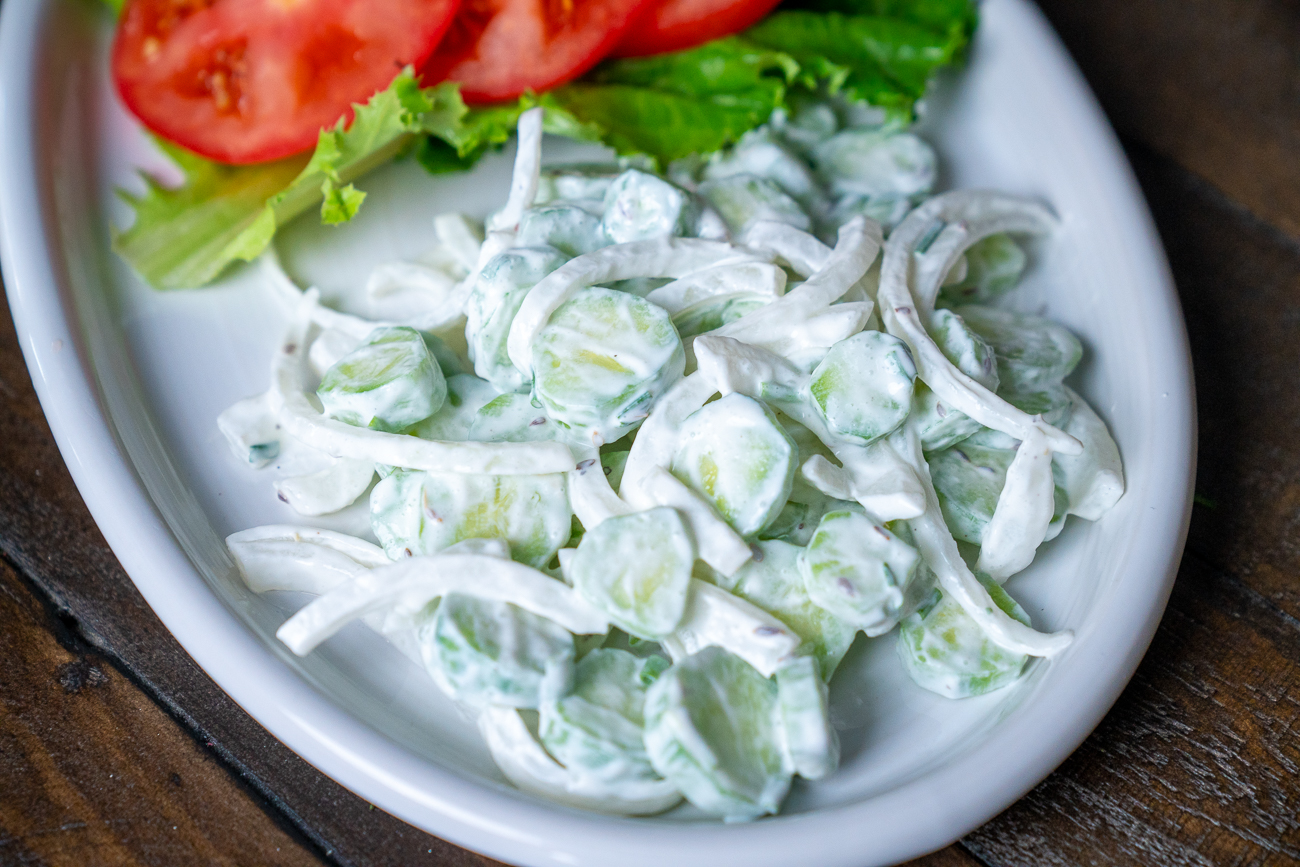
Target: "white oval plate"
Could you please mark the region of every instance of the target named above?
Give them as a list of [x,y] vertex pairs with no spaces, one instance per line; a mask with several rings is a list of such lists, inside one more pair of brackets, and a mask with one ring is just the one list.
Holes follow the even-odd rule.
[[[835,677],[833,713],[845,746],[844,767],[827,782],[796,786],[781,816],[745,825],[720,825],[684,808],[658,819],[613,819],[543,803],[506,785],[475,732],[420,672],[370,632],[351,628],[306,659],[295,659],[272,636],[297,599],[255,597],[239,583],[221,540],[229,532],[262,523],[304,523],[273,497],[271,476],[237,465],[214,426],[217,412],[238,398],[264,390],[284,313],[246,269],[211,290],[162,294],[146,290],[107,248],[108,224],[130,219],[111,189],[137,185],[132,166],[166,167],[111,95],[105,73],[106,21],[87,4],[63,0],[6,3],[0,25],[0,247],[12,311],[38,394],[73,477],[109,543],[151,606],[190,654],[242,707],[306,760],[362,797],[422,829],[503,860],[530,865],[773,865],[807,863],[812,852],[819,867],[857,867],[894,862],[940,847],[991,818],[1056,768],[1102,718],[1134,671],[1160,619],[1180,557],[1189,516],[1195,427],[1190,362],[1178,304],[1150,216],[1115,138],[1074,66],[1037,10],[1024,0],[987,0],[969,68],[940,87],[923,130],[944,157],[944,187],[985,186],[1042,197],[1064,222],[1013,302],[1066,323],[1086,342],[1087,359],[1072,381],[1110,423],[1125,459],[1129,491],[1117,507],[1094,525],[1076,521],[1009,587],[1041,628],[1076,630],[1076,644],[1051,663],[1037,662],[1019,686],[979,699],[949,702],[912,685],[896,662],[892,637],[860,643]],[[346,304],[373,262],[413,256],[429,244],[431,215],[448,209],[483,214],[505,198],[509,154],[486,159],[471,175],[434,180],[410,164],[392,166],[363,181],[371,195],[356,225],[329,231],[307,219],[284,233],[281,248],[292,270]],[[334,527],[364,524],[364,512],[333,518]],[[552,159],[570,146],[547,142]]]

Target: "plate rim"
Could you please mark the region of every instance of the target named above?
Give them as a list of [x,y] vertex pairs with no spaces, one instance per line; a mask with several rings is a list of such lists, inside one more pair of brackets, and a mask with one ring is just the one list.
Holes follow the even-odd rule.
[[[1196,413],[1186,328],[1164,251],[1140,188],[1113,131],[1077,68],[1040,11],[1026,0],[992,0],[1033,30],[1046,49],[1044,75],[1052,79],[1101,152],[1097,161],[1111,168],[1111,185],[1124,196],[1150,285],[1171,324],[1166,352],[1177,367],[1163,476],[1183,485],[1182,512],[1170,511],[1150,533],[1162,541],[1145,549],[1159,578],[1115,594],[1091,616],[1096,619],[1127,603],[1114,620],[1124,625],[1125,654],[1075,700],[1051,703],[1042,695],[973,749],[884,793],[859,801],[744,825],[684,824],[606,817],[546,804],[460,776],[424,760],[417,780],[403,779],[388,769],[408,763],[413,754],[351,716],[274,655],[246,625],[226,609],[189,559],[148,495],[115,433],[67,285],[48,191],[40,187],[42,157],[36,147],[40,115],[34,74],[40,68],[44,22],[59,0],[7,4],[0,12],[0,261],[16,330],[41,405],[74,482],[110,546],[147,602],[186,651],[245,711],[302,758],[348,789],[421,829],[502,860],[531,865],[603,865],[615,857],[630,867],[661,865],[666,857],[686,866],[718,860],[757,867],[786,863],[807,854],[806,841],[815,838],[823,867],[861,867],[864,857],[881,864],[904,860],[946,845],[1001,812],[1058,767],[1100,722],[1133,675],[1161,620],[1180,563],[1190,518],[1195,469]],[[1031,751],[1033,759],[989,762],[1022,751],[1024,731],[1054,731],[1054,741]],[[855,821],[882,833],[866,852],[858,835],[841,833]],[[914,816],[918,802],[936,810],[923,821]]]

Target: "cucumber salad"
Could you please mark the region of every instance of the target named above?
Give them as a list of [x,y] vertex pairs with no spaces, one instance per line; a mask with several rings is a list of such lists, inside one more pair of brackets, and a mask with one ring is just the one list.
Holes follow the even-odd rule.
[[825,98],[783,112],[711,157],[673,162],[662,175],[638,164],[542,167],[542,107],[522,114],[509,199],[484,224],[455,213],[435,219],[436,244],[421,261],[380,265],[365,286],[371,319],[338,312],[294,284],[268,252],[258,266],[290,312],[288,329],[271,363],[269,391],[230,406],[217,423],[241,462],[263,469],[286,448],[320,452],[329,466],[267,487],[302,516],[325,515],[368,500],[371,532],[367,539],[300,525],[263,526],[231,534],[226,543],[250,589],[315,593],[276,633],[293,652],[305,656],[354,619],[381,633],[475,720],[501,772],[520,789],[566,804],[623,816],[661,813],[685,799],[704,813],[738,822],[778,812],[795,776],[815,781],[836,771],[840,746],[827,709],[835,670],[859,634],[896,644],[898,661],[918,686],[954,700],[1005,688],[1071,644],[1071,632],[1039,632],[1004,586],[1072,516],[1096,521],[1124,492],[1120,453],[1100,417],[1064,382],[1083,356],[1080,341],[1061,325],[999,305],[1027,268],[1028,239],[1058,230],[1050,209],[1035,201],[981,190],[933,194],[937,157],[922,138]]

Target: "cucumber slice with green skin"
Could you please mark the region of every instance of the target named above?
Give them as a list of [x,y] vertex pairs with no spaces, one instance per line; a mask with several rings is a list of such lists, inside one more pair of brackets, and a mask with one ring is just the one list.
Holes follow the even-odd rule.
[[810,541],[824,510],[816,505],[795,501],[791,499],[785,505],[772,523],[758,534],[758,538],[764,540],[781,540],[803,548]]
[[531,397],[525,394],[511,393],[499,395],[480,408],[468,432],[468,439],[485,442],[525,442],[563,439],[567,432],[550,420],[540,408],[534,405]]
[[990,236],[976,243],[966,250],[967,273],[963,279],[952,285],[941,287],[940,296],[950,304],[987,304],[1008,291],[1018,283],[1027,263],[1027,257],[1024,251],[1009,235],[1003,233]]
[[556,701],[543,703],[540,709],[539,738],[551,755],[572,772],[610,783],[660,779],[651,766],[643,740],[645,694],[648,687],[670,664],[664,657],[654,656],[643,659],[619,649],[596,649],[585,655],[577,665],[572,693]]
[[785,271],[773,263],[749,261],[729,264],[725,263],[704,268],[658,287],[642,296],[676,316],[705,303],[740,297],[769,301],[782,296],[788,279]]
[[722,217],[734,235],[739,235],[755,222],[762,220],[783,223],[808,232],[812,227],[812,220],[799,204],[772,181],[754,174],[742,173],[707,181],[699,186],[699,192]]
[[720,648],[710,647],[679,661],[660,676],[647,693],[645,743],[652,765],[661,776],[675,784],[693,805],[711,814],[735,821],[751,820],[778,811],[790,785],[792,775],[783,744],[776,682],[764,677],[746,662]]
[[681,621],[688,599],[692,569],[697,553],[691,536],[676,509],[663,507],[607,519],[585,533],[568,569],[578,593],[591,604],[607,614],[611,621],[632,635],[646,639],[657,639],[669,635]]
[[753,537],[775,519],[790,495],[798,454],[796,446],[765,404],[739,393],[733,393],[703,407],[691,415],[682,426],[671,468],[673,474],[709,501],[723,518],[742,536]]
[[562,804],[612,815],[649,815],[665,811],[681,801],[681,795],[671,783],[658,778],[605,783],[560,765],[538,742],[519,710],[491,705],[478,715],[478,724],[496,763],[507,778],[522,790]]
[[836,227],[859,215],[872,219],[879,223],[885,231],[889,231],[902,221],[913,206],[913,199],[907,196],[897,195],[872,195],[848,194],[840,197],[820,224],[822,230],[819,234],[826,235]]
[[897,134],[882,130],[848,129],[833,136],[816,147],[813,153],[813,161],[821,177],[836,194],[888,199],[909,198],[926,194],[934,187],[937,171],[937,159],[932,147],[916,136],[906,133]]
[[755,557],[731,577],[714,574],[714,581],[722,588],[776,617],[803,640],[795,652],[799,656],[806,656],[815,660],[822,677],[828,682],[858,633],[856,628],[811,600],[798,564],[803,547],[777,540],[755,542]]
[[[1008,469],[1016,456],[1015,441],[1002,435],[983,431],[950,448],[929,455],[927,461],[944,520],[956,539],[978,545],[983,543],[985,532],[992,518],[1005,483]],[[1058,485],[1055,491],[1055,514],[1062,520],[1069,505],[1065,490]]]
[[624,449],[601,452],[600,459],[602,468],[612,490],[617,491],[620,486],[629,455],[629,451]]
[[864,331],[834,345],[813,372],[808,388],[815,406],[831,431],[858,444],[866,445],[892,432],[904,421],[910,411],[916,371],[910,352],[901,340],[883,332]]
[[640,425],[659,396],[681,377],[685,364],[685,351],[666,311],[636,296],[607,289],[583,289],[557,309],[532,343],[535,393],[550,417],[574,430],[580,440],[596,446],[615,441]]
[[470,439],[469,432],[480,408],[498,396],[498,391],[488,382],[470,374],[459,374],[447,378],[447,397],[442,407],[438,412],[416,425],[410,432],[423,439],[438,441],[464,441]]
[[446,379],[471,373],[461,358],[447,343],[444,339],[430,332],[422,331],[421,335],[431,355]]
[[902,615],[907,587],[917,571],[920,557],[916,549],[860,512],[846,510],[826,513],[808,546],[799,558],[799,566],[809,596],[816,604],[872,636],[890,631]]
[[546,565],[571,534],[571,516],[563,474],[503,476],[397,470],[376,484],[370,495],[371,528],[391,559],[437,552],[467,538],[499,538],[509,543],[514,560],[539,568]]
[[264,467],[279,455],[281,434],[277,416],[271,409],[266,394],[242,400],[230,406],[218,416],[217,425],[236,457],[254,468]]
[[[951,311],[940,309],[932,314],[929,324],[929,333],[945,356],[961,371],[988,389],[996,391],[998,386],[997,362],[993,351],[986,341],[968,327],[961,317]],[[981,430],[982,426],[965,414],[945,405],[922,381],[916,384],[913,409],[925,452],[944,449]]]
[[[705,180],[712,181],[742,175],[757,176],[768,180],[793,199],[811,210],[822,204],[825,196],[806,162],[793,153],[768,130],[760,128],[748,132],[729,150],[716,152],[710,156],[703,173]],[[833,127],[827,137],[835,131]]]
[[681,236],[691,234],[699,214],[699,208],[690,193],[654,175],[630,168],[618,176],[610,185],[605,196],[605,208],[602,224],[605,233],[613,243],[622,243],[671,236]]
[[771,299],[760,296],[739,296],[729,298],[706,300],[685,309],[673,315],[672,320],[680,335],[685,339],[712,331],[737,320],[743,316],[770,303]]
[[429,617],[417,627],[417,636],[429,675],[453,698],[479,708],[491,704],[522,708],[536,708],[544,701],[567,692],[572,684],[574,652],[573,636],[558,624],[505,602],[452,593],[443,597]]
[[519,247],[552,247],[571,257],[582,255],[608,245],[612,242],[606,235],[599,218],[577,204],[558,202],[526,210],[521,219],[515,242]]
[[[1021,676],[1029,657],[1005,649],[991,641],[977,623],[950,597],[943,595],[938,601],[902,621],[897,646],[899,655],[907,672],[917,684],[933,692],[954,699],[981,695],[1009,685]],[[1027,626],[1031,625],[1027,613],[995,582],[981,579],[993,600],[1006,614]]]
[[533,204],[538,205],[562,200],[592,204],[601,208],[610,186],[621,173],[616,165],[591,163],[544,169],[540,174],[538,190]]
[[1038,316],[978,305],[968,305],[956,309],[969,328],[981,336],[993,349],[996,356],[999,379],[998,394],[1025,412],[1045,415],[1052,409],[1071,402],[1061,385],[1064,379],[1072,372],[1082,358],[1082,347],[1077,338],[1064,327]]
[[470,357],[477,375],[488,381],[501,392],[523,391],[527,384],[527,377],[515,368],[507,353],[506,344],[511,325],[528,291],[547,275],[568,261],[568,256],[551,247],[515,247],[499,254],[487,262],[466,299],[466,337]]
[[317,391],[326,415],[355,426],[388,432],[402,431],[436,413],[446,399],[447,387],[442,372],[429,352],[422,335],[414,329],[406,327],[382,327],[374,330],[365,343],[342,358],[326,372]]
[[803,657],[786,664],[776,674],[782,731],[790,763],[795,772],[808,780],[822,779],[839,767],[840,747],[838,736],[830,721],[828,689],[820,674],[817,662],[809,657]]

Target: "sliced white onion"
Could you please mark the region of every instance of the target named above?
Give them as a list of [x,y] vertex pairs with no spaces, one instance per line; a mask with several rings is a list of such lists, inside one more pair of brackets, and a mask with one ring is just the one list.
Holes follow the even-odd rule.
[[360,428],[327,418],[312,405],[305,393],[304,359],[306,355],[305,339],[316,299],[315,291],[304,293],[281,348],[273,360],[271,398],[286,432],[307,445],[332,456],[432,471],[505,475],[558,473],[571,471],[576,464],[567,446],[556,442],[512,443],[442,442]]
[[626,462],[619,493],[624,500],[638,510],[645,510],[657,505],[645,489],[645,481],[654,468],[670,466],[676,450],[681,426],[690,415],[700,409],[718,390],[713,380],[703,373],[696,372],[678,381],[655,403],[650,414],[640,427]]
[[281,479],[274,484],[278,497],[300,514],[306,516],[317,516],[336,512],[350,505],[367,490],[374,475],[374,461],[341,458],[322,470],[307,475]]
[[767,300],[779,297],[784,293],[787,278],[784,270],[769,262],[745,262],[736,264],[720,265],[705,268],[687,275],[652,291],[646,296],[646,300],[663,308],[672,314],[677,314],[699,303],[731,297],[755,297]]
[[851,444],[837,445],[833,451],[843,466],[836,467],[820,455],[811,456],[801,467],[801,475],[818,490],[833,498],[855,501],[880,521],[917,518],[925,511],[925,491],[912,466],[898,455],[887,440],[882,440],[865,447]]
[[484,227],[464,214],[452,212],[436,215],[433,222],[435,235],[446,250],[468,272],[472,272],[476,267],[484,237]]
[[682,624],[662,643],[676,661],[710,646],[720,647],[743,659],[766,677],[772,676],[784,661],[790,659],[801,643],[801,638],[772,615],[712,584],[692,578],[690,596]]
[[643,277],[679,278],[714,265],[770,261],[770,257],[722,242],[687,238],[668,237],[613,245],[574,258],[547,276],[529,291],[512,322],[507,342],[509,358],[521,372],[532,374],[532,345],[535,337],[547,324],[555,310],[580,290],[608,282]]
[[513,233],[517,227],[524,211],[532,206],[539,185],[544,112],[542,107],[534,107],[523,112],[519,118],[517,128],[517,149],[510,190],[505,206],[490,218],[487,227],[488,231],[505,231]]
[[597,452],[591,449],[591,453],[579,462],[576,469],[568,473],[568,492],[571,509],[585,530],[590,530],[608,518],[629,514],[637,511],[614,492],[605,473]]
[[436,330],[449,324],[461,315],[462,311],[455,308],[451,302],[459,280],[441,269],[418,263],[401,261],[381,264],[373,269],[367,281],[365,290],[370,312],[375,315],[384,316],[423,330]]
[[1072,401],[1072,408],[1066,431],[1080,440],[1084,446],[1083,454],[1077,456],[1057,455],[1056,459],[1063,476],[1063,484],[1070,503],[1069,512],[1086,520],[1096,520],[1122,497],[1125,487],[1123,468],[1118,449],[1105,424],[1084,399],[1067,387],[1067,391]]
[[[914,250],[939,220],[957,225],[963,220],[989,220],[988,225],[1015,226],[1017,231],[1047,231],[1054,223],[1045,208],[1031,201],[995,193],[965,191],[937,196],[916,209],[894,230],[886,244],[877,299],[885,328],[910,346],[920,377],[946,405],[984,424],[1023,441],[1033,429],[1041,430],[1054,453],[1079,454],[1083,446],[1068,434],[1016,408],[959,370],[946,358],[924,328],[922,310],[912,292]],[[971,238],[968,230],[956,225],[940,250],[949,268]],[[947,268],[933,267],[927,274],[927,280],[941,282]]]
[[397,615],[419,612],[432,600],[453,592],[507,602],[553,621],[576,634],[599,634],[608,630],[608,620],[567,585],[521,563],[478,554],[441,554],[415,557],[378,567],[328,592],[299,611],[277,630],[277,637],[298,655],[305,655],[352,620],[372,612],[390,609]]
[[723,575],[731,576],[753,557],[753,550],[717,512],[712,505],[662,467],[655,466],[644,480],[644,490],[655,505],[671,507],[679,511],[691,529],[697,545],[700,558]]
[[362,539],[327,530],[286,525],[268,525],[238,532],[227,537],[226,544],[246,585],[257,594],[277,590],[308,592],[318,595],[375,567],[389,562],[382,549]]
[[754,249],[771,251],[797,274],[805,279],[824,267],[831,254],[831,248],[812,235],[785,223],[767,220],[760,220],[753,223],[746,229],[741,240],[744,245]]
[[857,217],[840,228],[837,244],[822,266],[803,283],[772,303],[749,313],[715,330],[712,335],[732,337],[746,343],[762,345],[787,340],[792,330],[827,308],[851,289],[866,273],[881,247],[880,225],[863,217]]
[[917,546],[925,562],[937,577],[942,587],[985,632],[991,641],[1013,652],[1040,657],[1052,657],[1065,649],[1073,642],[1073,632],[1064,630],[1053,633],[1042,633],[1017,621],[1001,610],[962,559],[955,540],[944,521],[926,462],[923,457],[920,436],[912,422],[905,424],[907,454],[903,455],[911,462],[926,491],[926,508],[923,514],[909,522]]
[[665,811],[680,802],[682,795],[673,784],[665,780],[639,781],[613,785],[570,771],[555,761],[537,741],[516,709],[489,705],[479,716],[478,724],[496,763],[506,777],[520,789],[550,800],[597,812],[616,815],[651,815]]
[[1000,583],[1030,565],[1038,547],[1045,539],[1054,511],[1054,483],[1052,471],[1052,454],[1041,431],[1033,430],[1019,446],[1006,474],[1006,478],[993,515],[985,530],[976,567]]

